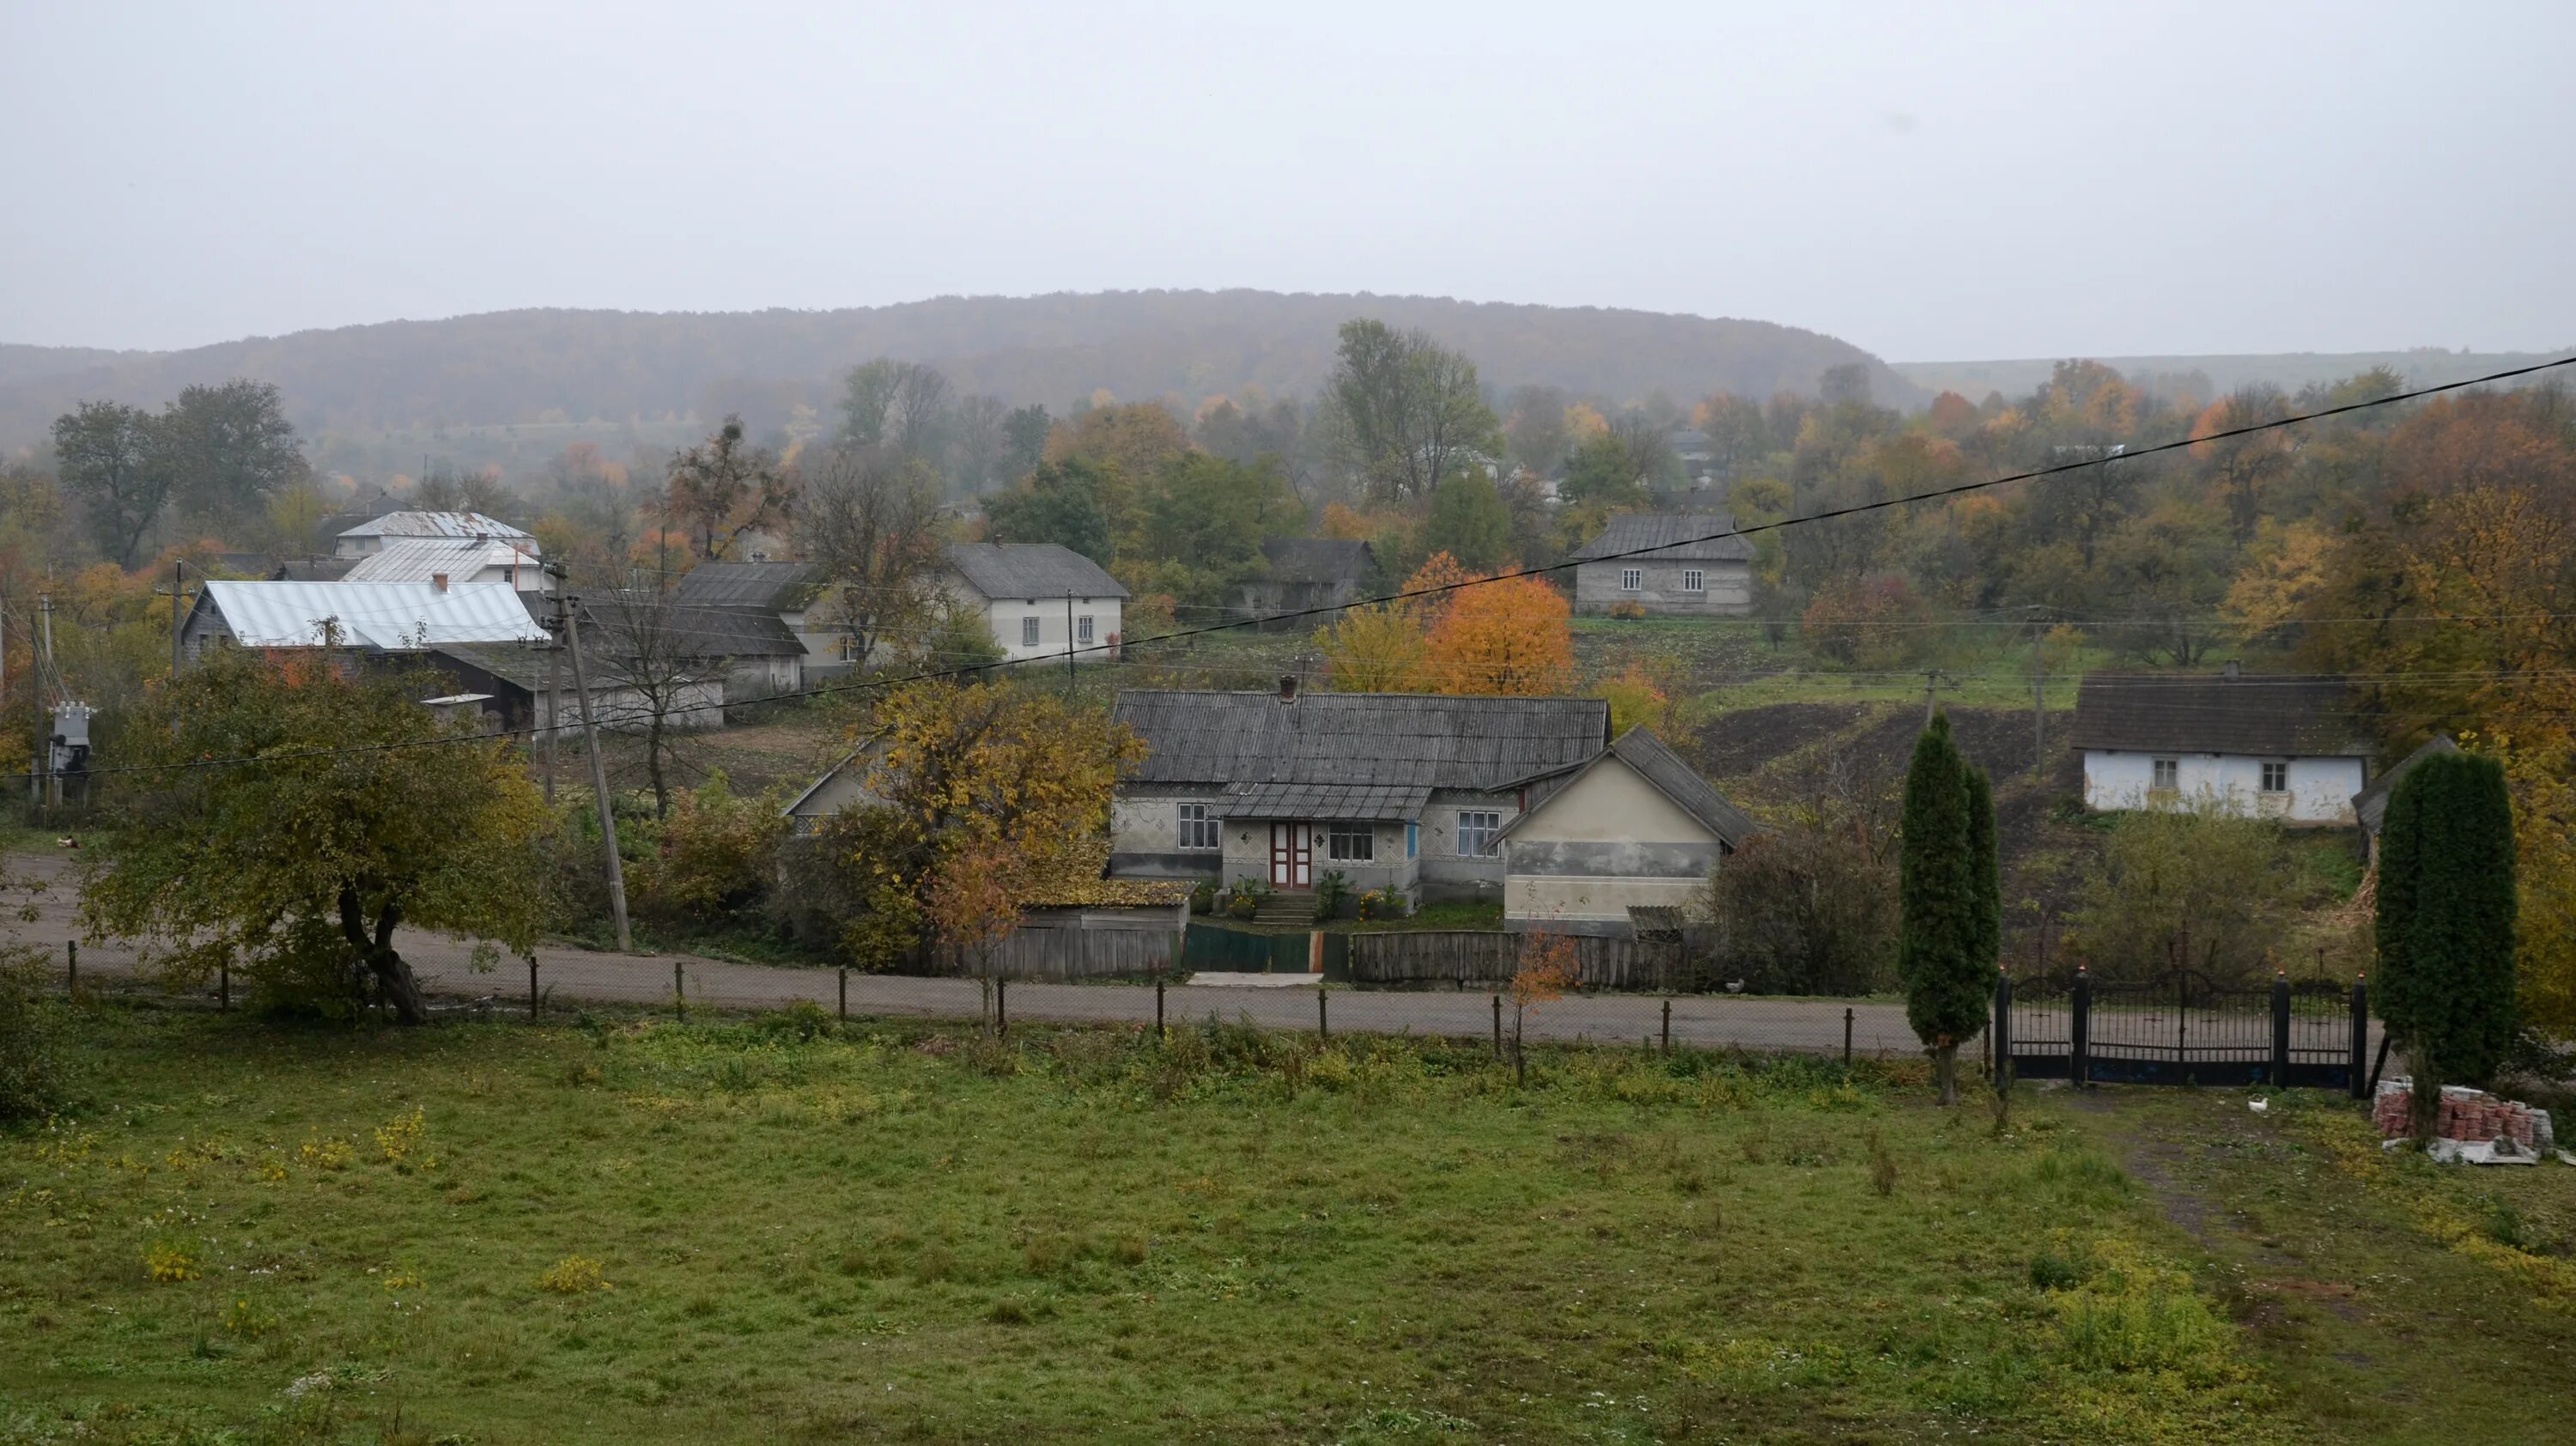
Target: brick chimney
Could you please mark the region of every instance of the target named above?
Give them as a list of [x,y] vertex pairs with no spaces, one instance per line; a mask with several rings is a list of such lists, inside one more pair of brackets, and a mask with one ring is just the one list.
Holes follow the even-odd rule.
[[447,592],[449,587],[449,575],[445,573],[434,573],[431,578],[435,591],[442,594]]
[[1277,699],[1281,705],[1292,705],[1297,701],[1298,679],[1295,674],[1282,674],[1279,679]]

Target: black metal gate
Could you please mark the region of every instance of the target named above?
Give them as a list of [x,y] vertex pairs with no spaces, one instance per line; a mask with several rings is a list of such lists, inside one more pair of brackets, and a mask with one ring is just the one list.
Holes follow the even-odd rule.
[[2094,1083],[2268,1085],[2341,1089],[2359,1097],[2364,1087],[2369,1018],[2365,985],[2275,978],[2268,988],[2222,985],[2196,970],[2181,970],[2141,984],[2097,985],[2080,968],[2070,978],[1999,978],[1994,1002],[1993,1040],[2016,1077]]

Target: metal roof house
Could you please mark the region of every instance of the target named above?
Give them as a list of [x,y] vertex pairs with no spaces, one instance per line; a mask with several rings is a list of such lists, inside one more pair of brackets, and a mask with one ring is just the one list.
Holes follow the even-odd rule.
[[358,582],[213,581],[205,584],[182,628],[182,655],[191,662],[202,657],[206,647],[227,644],[266,649],[336,648],[375,653],[417,653],[450,643],[520,643],[547,639],[516,591],[501,582],[447,587],[433,582]]
[[1119,786],[1113,809],[1111,873],[1123,877],[1252,879],[1282,890],[1308,890],[1327,871],[1341,872],[1356,890],[1392,890],[1417,899],[1502,897],[1505,869],[1499,841],[1505,828],[1529,806],[1531,785],[1571,772],[1599,756],[1610,743],[1608,705],[1599,699],[1302,693],[1290,678],[1276,692],[1122,691],[1112,716],[1146,743],[1147,757]]
[[1669,927],[1721,863],[1757,827],[1654,735],[1634,727],[1576,771],[1531,787],[1529,807],[1502,830],[1505,927],[1626,936],[1640,928]]
[[1753,543],[1736,532],[1730,514],[1720,513],[1635,513],[1612,516],[1602,533],[1571,554],[1575,575],[1574,612],[1600,614],[1631,607],[1654,616],[1739,616],[1751,613]]
[[2313,826],[2352,825],[2375,746],[2357,724],[2345,679],[2339,677],[2245,674],[2231,663],[2221,675],[2093,673],[2081,681],[2071,742],[2083,755],[2086,805],[2098,811],[2211,806],[2233,813]]
[[526,544],[534,552],[534,540],[530,534],[477,512],[403,510],[388,512],[342,530],[334,538],[335,555],[357,557],[382,550],[389,542],[407,539],[439,538],[454,539],[497,539]]
[[433,582],[444,577],[451,586],[500,582],[528,595],[546,590],[542,562],[534,544],[499,538],[412,538],[387,541],[381,548],[357,558],[339,578],[346,582]]
[[985,616],[994,641],[1010,661],[1061,659],[1085,649],[1098,649],[1091,658],[1114,658],[1121,639],[1121,613],[1128,591],[1091,559],[1057,544],[952,544],[946,555],[945,580],[950,591],[961,603]]

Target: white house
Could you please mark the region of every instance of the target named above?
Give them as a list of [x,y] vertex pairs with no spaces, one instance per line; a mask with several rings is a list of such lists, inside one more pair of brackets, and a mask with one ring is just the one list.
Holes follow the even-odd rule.
[[1530,805],[1502,829],[1504,927],[1628,937],[1641,911],[1685,909],[1716,868],[1757,827],[1654,735],[1634,727],[1569,776],[1529,787]]
[[548,640],[516,590],[504,583],[455,585],[436,582],[357,582],[214,581],[205,583],[182,629],[182,653],[189,662],[202,658],[205,648],[223,643],[266,649],[340,648],[369,652],[427,652],[450,644],[541,643]]
[[2308,826],[2352,825],[2375,748],[2358,726],[2344,678],[2241,673],[2232,663],[2219,675],[2090,674],[2082,681],[2071,742],[2083,755],[2086,806],[2100,811],[2215,806],[2233,813]]
[[534,552],[534,539],[527,533],[478,512],[404,510],[386,513],[339,532],[334,541],[335,556],[360,557],[383,550],[389,543],[412,539],[494,539],[525,544]]
[[1058,544],[955,544],[948,549],[945,581],[953,595],[985,617],[994,641],[1011,661],[1061,660],[1073,653],[1093,662],[1115,658],[1121,640],[1122,606],[1128,591],[1091,560]]

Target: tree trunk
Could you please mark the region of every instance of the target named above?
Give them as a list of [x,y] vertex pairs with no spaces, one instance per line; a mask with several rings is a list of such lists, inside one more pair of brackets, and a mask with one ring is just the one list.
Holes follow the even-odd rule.
[[655,796],[657,819],[667,820],[669,811],[668,791],[662,766],[662,737],[664,714],[657,709],[649,721],[647,739],[647,764],[651,785]]
[[1957,1045],[1953,1042],[1944,1042],[1931,1050],[1939,1105],[1947,1108],[1958,1104],[1957,1079]]
[[400,905],[390,900],[383,906],[371,935],[356,888],[345,885],[338,900],[344,936],[357,952],[364,975],[372,981],[377,997],[392,1009],[398,1024],[421,1025],[428,1019],[425,1003],[412,969],[390,943],[401,917]]
[[2436,1064],[2429,1052],[2410,1042],[2404,1049],[2411,1076],[2410,1123],[2412,1138],[2419,1147],[2428,1147],[2437,1134],[2441,1094],[2441,1076]]

